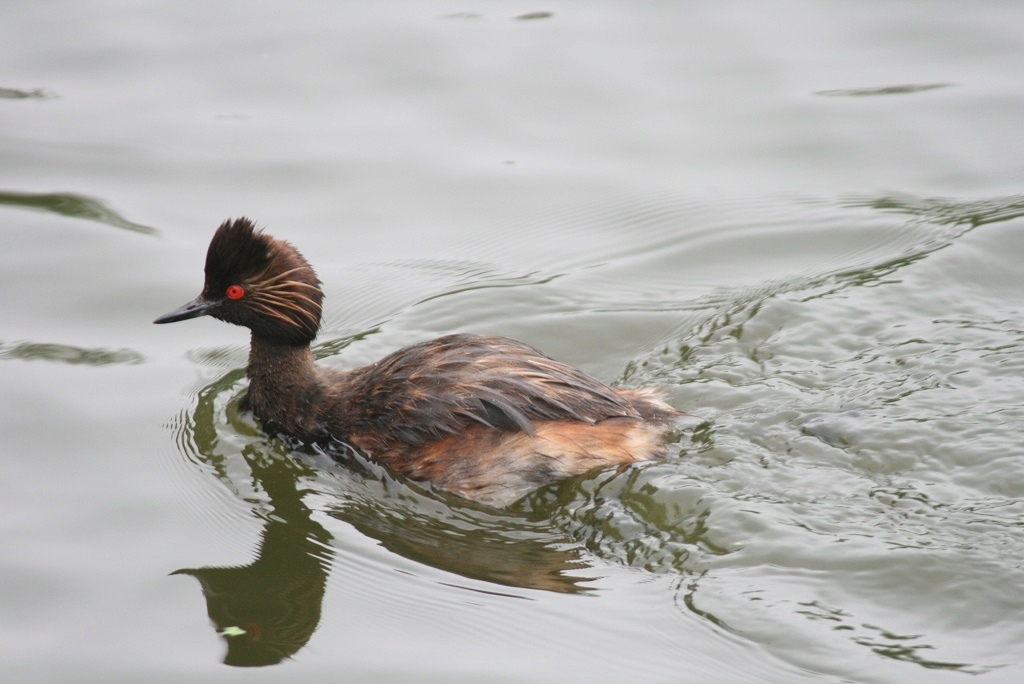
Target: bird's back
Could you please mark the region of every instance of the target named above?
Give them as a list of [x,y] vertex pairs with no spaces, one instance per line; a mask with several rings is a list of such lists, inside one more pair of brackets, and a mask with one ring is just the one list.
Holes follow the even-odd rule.
[[401,349],[373,364],[348,373],[327,391],[325,421],[328,432],[399,472],[488,503],[507,502],[538,485],[612,463],[625,463],[657,457],[662,449],[660,436],[680,413],[649,390],[616,390],[565,364],[552,360],[531,346],[509,338],[460,334],[450,335]]

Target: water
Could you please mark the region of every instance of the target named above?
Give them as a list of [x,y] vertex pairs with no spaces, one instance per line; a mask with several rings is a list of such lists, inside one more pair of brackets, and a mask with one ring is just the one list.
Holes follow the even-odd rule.
[[[262,680],[438,681],[867,682],[1018,681],[1024,673],[1024,461],[1019,438],[1024,422],[1021,120],[1024,10],[1014,2],[946,3],[586,3],[141,3],[7,3],[0,10],[0,212],[6,245],[0,258],[0,426],[5,437],[0,502],[0,669],[8,681],[231,680],[239,673]],[[404,344],[456,330],[514,335],[611,383],[663,386],[674,404],[695,416],[667,460],[556,484],[501,512],[420,490],[355,457],[343,465],[265,437],[236,403],[245,386],[246,333],[209,319],[158,327],[149,321],[198,293],[206,244],[219,221],[245,213],[302,249],[318,269],[329,298],[317,356],[340,367],[367,363]]]

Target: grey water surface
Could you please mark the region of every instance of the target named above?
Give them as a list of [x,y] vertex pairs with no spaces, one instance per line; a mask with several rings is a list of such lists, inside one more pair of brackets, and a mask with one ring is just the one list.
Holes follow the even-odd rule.
[[[0,681],[239,681],[319,681],[392,682],[1018,682],[1024,677],[1024,15],[1021,2],[545,2],[48,2],[0,3],[0,616]],[[340,462],[267,436],[237,404],[245,388],[246,331],[207,319],[156,327],[150,321],[199,293],[206,243],[221,220],[244,214],[296,245],[315,265],[327,291],[325,324],[315,349],[322,363],[346,367],[368,363],[404,344],[459,330],[515,336],[612,384],[662,387],[673,405],[692,414],[665,461],[592,474],[540,490],[507,510],[483,508],[398,480],[354,454]]]

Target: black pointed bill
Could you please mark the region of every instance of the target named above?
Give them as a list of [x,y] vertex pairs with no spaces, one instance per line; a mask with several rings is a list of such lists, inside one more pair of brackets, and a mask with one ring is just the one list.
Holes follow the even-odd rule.
[[206,299],[201,295],[179,308],[165,314],[157,318],[152,322],[159,324],[174,322],[199,317],[208,314],[210,310],[216,306],[216,303]]

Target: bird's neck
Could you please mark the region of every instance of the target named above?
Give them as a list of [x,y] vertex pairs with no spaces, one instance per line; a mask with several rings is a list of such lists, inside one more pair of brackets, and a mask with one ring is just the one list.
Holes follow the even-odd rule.
[[249,388],[248,401],[254,415],[269,426],[301,439],[312,439],[316,438],[317,410],[322,394],[322,388],[310,345],[291,345],[271,341],[253,334],[251,340],[248,368]]

